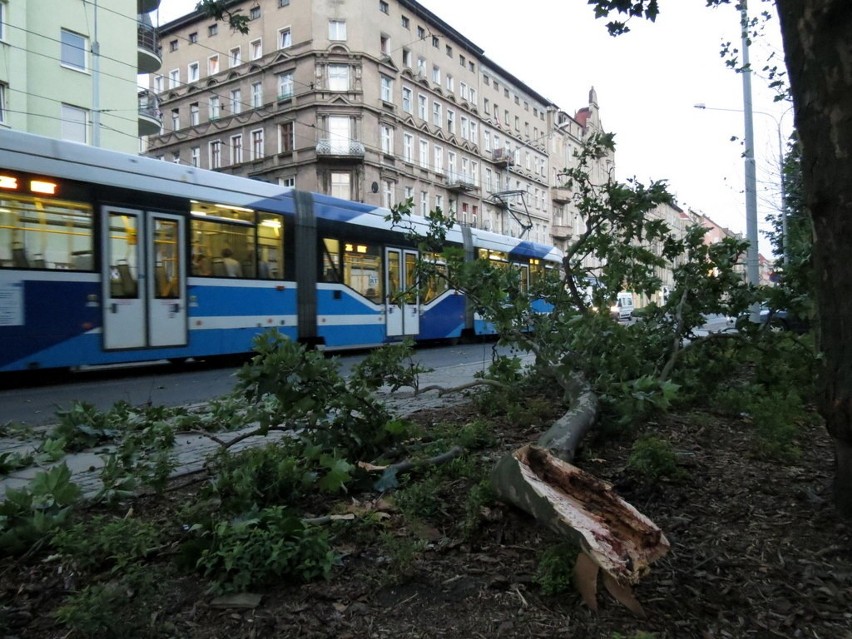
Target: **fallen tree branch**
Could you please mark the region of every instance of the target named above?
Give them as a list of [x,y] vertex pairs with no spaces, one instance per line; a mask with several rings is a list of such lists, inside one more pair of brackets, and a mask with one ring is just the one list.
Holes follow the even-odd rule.
[[573,461],[577,448],[584,437],[594,424],[598,415],[599,403],[596,394],[592,391],[590,385],[578,374],[565,385],[570,409],[552,425],[537,441],[538,446],[547,450],[553,455],[566,462]]
[[604,584],[612,595],[636,614],[642,615],[643,611],[632,593],[631,586],[648,572],[650,564],[667,553],[669,544],[662,532],[654,523],[617,495],[611,485],[555,457],[542,448],[528,445],[501,459],[492,472],[492,484],[499,498],[528,512],[539,522],[560,534],[575,538],[586,556],[578,559],[575,575],[579,589],[589,607],[595,608],[597,570],[589,564],[588,559],[604,572]]
[[440,385],[430,385],[415,391],[414,396],[422,394],[428,391],[438,391],[439,397],[449,394],[463,391],[472,388],[480,386],[488,386],[502,390],[509,390],[509,386],[496,380],[485,378],[481,378],[453,387],[444,387]]

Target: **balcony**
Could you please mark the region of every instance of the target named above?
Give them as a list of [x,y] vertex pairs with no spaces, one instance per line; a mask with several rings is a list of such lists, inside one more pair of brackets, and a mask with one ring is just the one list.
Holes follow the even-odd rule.
[[162,60],[158,52],[158,38],[156,30],[147,14],[139,14],[138,19],[137,48],[137,67],[138,73],[152,73],[161,68]]
[[447,172],[445,184],[449,191],[464,192],[475,190],[477,187],[474,181],[473,176],[466,174],[454,172]]
[[566,240],[571,238],[573,235],[573,229],[571,226],[561,225],[552,225],[551,228],[551,236],[556,239]]
[[159,107],[159,101],[156,94],[148,90],[141,90],[138,95],[139,110],[138,115],[138,131],[140,136],[155,135],[160,132],[162,123],[162,116]]
[[492,152],[492,160],[496,166],[507,168],[514,165],[514,156],[512,152],[505,148],[495,148]]
[[551,197],[554,202],[558,204],[563,204],[567,203],[571,201],[571,193],[569,189],[565,187],[551,187]]
[[365,148],[362,142],[349,139],[330,139],[326,138],[318,141],[316,148],[316,154],[327,159],[354,160],[363,160],[365,153]]
[[151,12],[159,8],[160,2],[162,0],[137,0],[137,13],[142,14]]

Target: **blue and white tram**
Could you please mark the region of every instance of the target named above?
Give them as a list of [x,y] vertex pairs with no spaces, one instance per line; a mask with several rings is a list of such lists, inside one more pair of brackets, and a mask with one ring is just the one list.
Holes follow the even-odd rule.
[[[299,191],[254,180],[12,131],[0,132],[0,372],[236,354],[250,351],[253,336],[273,326],[292,339],[334,349],[374,346],[409,336],[417,340],[456,338],[466,334],[486,334],[492,329],[467,307],[464,296],[436,285],[419,294],[398,295],[413,285],[418,252],[385,218],[387,210],[356,202]],[[518,266],[529,279],[547,265],[558,266],[562,255],[554,248],[465,227],[454,227],[446,241],[464,247],[469,258],[493,259]]]

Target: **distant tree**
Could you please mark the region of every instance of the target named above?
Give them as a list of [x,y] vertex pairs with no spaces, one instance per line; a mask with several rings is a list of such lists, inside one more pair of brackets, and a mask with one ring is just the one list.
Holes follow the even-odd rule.
[[[774,4],[780,22],[790,93],[794,104],[796,127],[801,143],[802,183],[805,207],[809,213],[814,228],[813,261],[817,314],[817,337],[822,356],[820,410],[835,446],[834,501],[839,513],[852,518],[852,275],[848,258],[852,233],[852,70],[852,3],[847,0],[762,0]],[[626,32],[629,19],[634,17],[654,20],[659,12],[659,0],[588,0],[599,17],[617,16],[608,26],[614,35]],[[731,0],[706,0],[707,5],[734,4]]]

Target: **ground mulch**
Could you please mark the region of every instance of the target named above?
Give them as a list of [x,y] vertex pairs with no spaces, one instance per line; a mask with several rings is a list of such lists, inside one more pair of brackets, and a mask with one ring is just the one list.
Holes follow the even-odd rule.
[[[803,423],[798,440],[802,455],[792,461],[766,457],[748,421],[703,412],[668,415],[642,428],[672,442],[684,475],[679,479],[648,482],[627,468],[631,439],[588,442],[576,464],[615,485],[620,495],[662,528],[672,547],[634,590],[648,616],[638,619],[601,589],[597,613],[586,608],[576,593],[544,595],[535,577],[541,551],[561,541],[517,509],[496,504],[482,510],[480,524],[470,535],[459,534],[470,488],[462,479],[443,489],[440,512],[421,522],[406,521],[392,506],[385,507],[386,535],[401,541],[417,539],[419,551],[403,564],[389,554],[387,539],[381,544],[353,524],[338,535],[335,546],[342,557],[330,580],[304,585],[284,583],[264,591],[257,607],[218,609],[201,578],[186,574],[170,577],[159,599],[133,611],[150,617],[151,636],[209,639],[293,638],[438,638],[459,639],[509,637],[632,639],[647,638],[770,638],[852,639],[852,527],[838,518],[831,503],[830,487],[833,452],[823,426]],[[0,636],[47,639],[69,636],[51,614],[71,589],[80,586],[53,560],[37,553],[24,560],[0,559],[0,596],[6,612],[0,619]],[[536,438],[540,425],[492,418],[497,446],[475,453],[490,460]],[[169,526],[182,500],[192,499],[196,485],[171,492],[167,503],[139,501],[136,516],[158,517]],[[477,417],[473,404],[417,413],[416,418],[426,423],[453,421],[462,424]],[[350,503],[375,504],[377,495],[349,495]],[[128,593],[128,607],[134,609],[133,593]],[[318,515],[326,505],[316,503]]]

